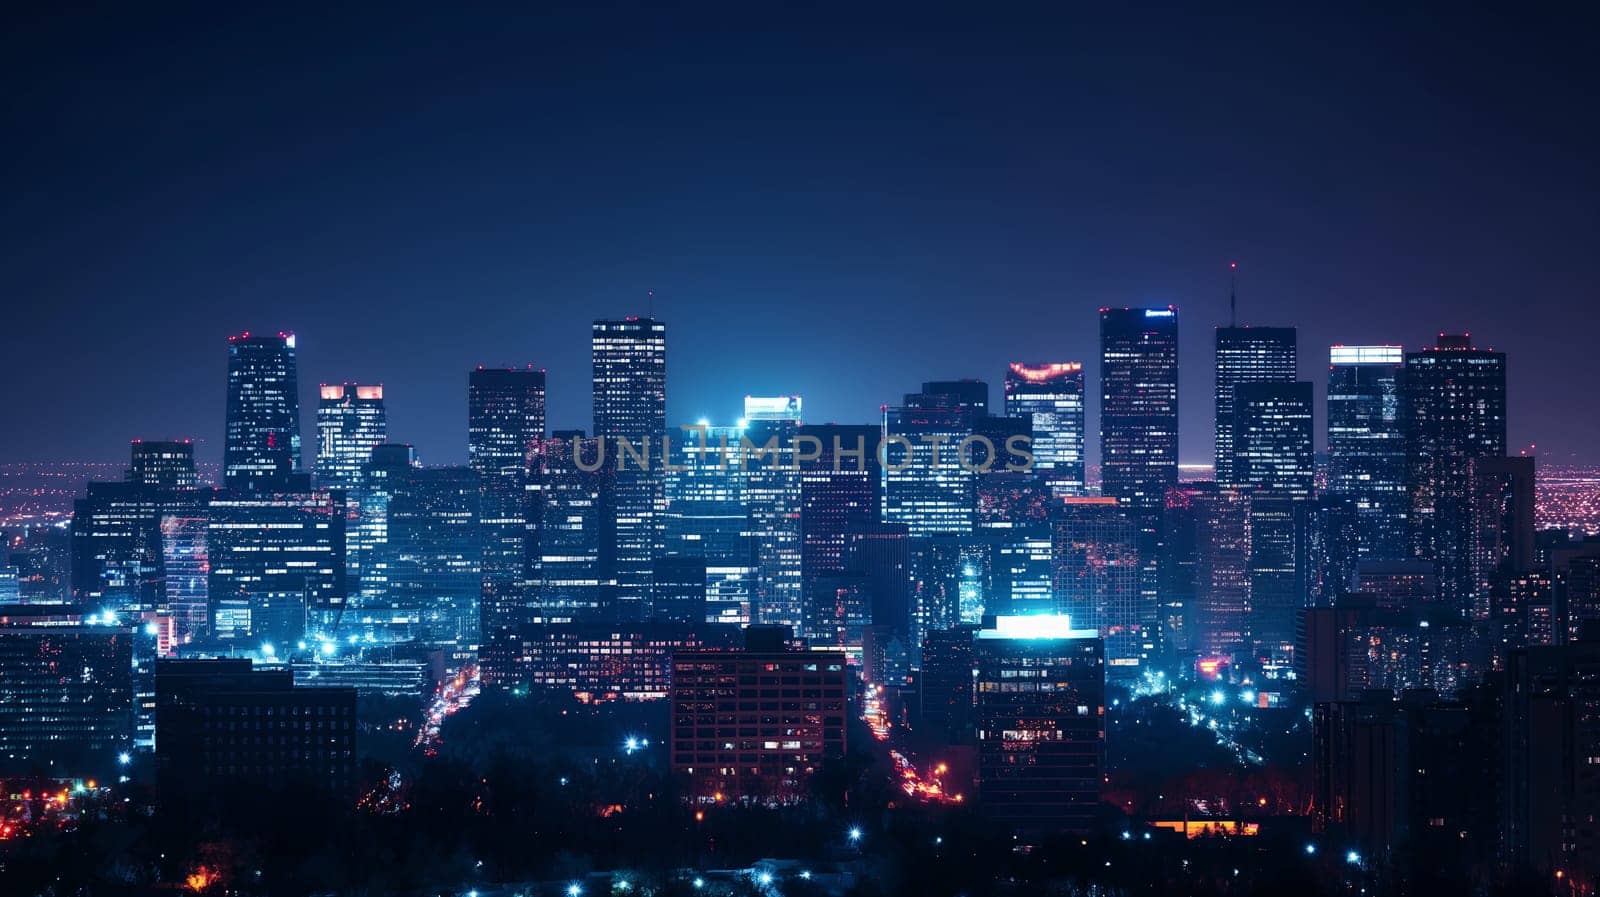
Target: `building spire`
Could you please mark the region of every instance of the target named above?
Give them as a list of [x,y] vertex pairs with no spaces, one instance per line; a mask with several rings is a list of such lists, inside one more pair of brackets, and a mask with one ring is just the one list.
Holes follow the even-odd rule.
[[1237,262],[1230,262],[1230,327],[1237,327],[1236,312],[1236,282]]

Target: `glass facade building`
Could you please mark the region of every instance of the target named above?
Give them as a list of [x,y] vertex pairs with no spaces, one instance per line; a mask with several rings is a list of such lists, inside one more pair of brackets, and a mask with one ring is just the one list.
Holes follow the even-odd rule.
[[359,486],[362,471],[374,447],[387,442],[387,422],[382,385],[324,384],[320,388],[320,396],[317,414],[317,448],[316,475],[319,487],[353,490]]
[[1297,337],[1295,327],[1275,327],[1231,326],[1217,328],[1215,340],[1215,471],[1219,488],[1232,488],[1241,485],[1235,478],[1237,452],[1234,444],[1235,410],[1235,387],[1247,383],[1293,383],[1297,377]]
[[[606,440],[611,464],[616,466],[613,507],[616,544],[616,615],[624,619],[643,619],[648,615],[653,559],[662,547],[661,515],[665,502],[660,445],[666,433],[666,324],[650,318],[631,317],[620,320],[597,320],[592,324],[593,434]],[[629,456],[624,465],[623,439],[646,459],[643,465]]]
[[301,441],[295,336],[286,332],[262,337],[248,332],[228,338],[226,425],[223,468],[225,489],[281,491],[295,487],[290,479],[301,471]]
[[545,433],[545,371],[528,368],[476,369],[469,374],[468,465],[478,476],[480,487],[480,534],[484,541],[480,606],[484,634],[497,627],[515,627],[526,620],[530,611],[529,585],[532,552],[528,501],[529,453]]
[[1399,345],[1331,346],[1326,402],[1328,465],[1327,492],[1348,499],[1354,506],[1358,527],[1358,552],[1364,560],[1400,560],[1410,556],[1408,525],[1410,498],[1407,488],[1406,455],[1401,378],[1405,350]]
[[1033,472],[1046,480],[1055,494],[1065,496],[1083,495],[1085,491],[1085,390],[1083,366],[1079,361],[1034,364],[1011,363],[1005,378],[1005,415],[1031,419],[1032,433]]

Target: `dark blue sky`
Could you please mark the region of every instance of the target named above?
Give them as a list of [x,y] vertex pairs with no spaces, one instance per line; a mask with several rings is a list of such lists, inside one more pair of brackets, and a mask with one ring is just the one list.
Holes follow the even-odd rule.
[[533,363],[548,369],[552,426],[589,426],[588,321],[643,310],[648,288],[669,328],[669,415],[731,422],[745,393],[801,392],[811,420],[865,421],[924,379],[978,376],[997,387],[1007,360],[1094,361],[1098,305],[1176,302],[1183,311],[1184,461],[1210,461],[1211,328],[1226,317],[1226,262],[1240,260],[1242,320],[1301,326],[1301,374],[1321,385],[1327,343],[1427,342],[1438,329],[1463,329],[1510,354],[1512,445],[1539,442],[1542,455],[1600,460],[1594,382],[1600,201],[1595,24],[1557,11],[1308,11],[1280,3],[1231,16],[1154,7],[1062,9],[740,5],[489,12],[385,7],[249,12],[221,4],[17,16],[3,24],[5,188],[0,195],[0,372],[6,393],[0,459],[120,459],[130,437],[195,436],[208,457],[220,456],[226,334],[243,329],[297,331],[309,428],[317,381],[383,381],[393,433],[436,464],[464,459],[466,371],[477,363]]

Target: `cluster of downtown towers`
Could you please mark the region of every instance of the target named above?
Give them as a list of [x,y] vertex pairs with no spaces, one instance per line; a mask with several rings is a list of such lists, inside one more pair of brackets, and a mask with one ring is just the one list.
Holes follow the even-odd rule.
[[[1326,468],[1314,453],[1312,383],[1300,381],[1294,328],[1230,326],[1215,330],[1215,481],[1179,483],[1177,308],[1101,308],[1099,373],[1101,484],[1096,492],[1085,477],[1085,365],[1071,361],[1010,364],[1004,379],[1004,407],[992,415],[982,380],[930,381],[868,425],[804,423],[799,397],[748,397],[737,427],[668,428],[666,324],[646,317],[593,323],[593,432],[546,430],[544,371],[482,367],[468,373],[468,466],[422,468],[408,446],[389,441],[381,385],[322,386],[314,478],[303,469],[294,335],[230,337],[223,488],[198,491],[188,444],[137,442],[128,483],[92,485],[74,520],[74,593],[87,604],[159,614],[175,644],[229,640],[418,640],[470,648],[533,623],[761,623],[785,625],[821,644],[873,645],[890,679],[917,666],[925,633],[996,614],[1063,613],[1103,636],[1108,667],[1130,672],[1160,660],[1219,655],[1277,665],[1293,661],[1298,613],[1352,591],[1362,564],[1426,565],[1430,602],[1468,622],[1488,617],[1488,576],[1509,548],[1483,536],[1485,478],[1505,502],[1531,487],[1531,460],[1506,458],[1506,357],[1445,334],[1430,348],[1332,346],[1329,358]],[[128,505],[160,520],[157,544],[137,544],[127,565],[115,545],[93,542]],[[937,463],[936,453],[979,444],[1005,456],[971,464]],[[621,442],[649,447],[650,464],[616,463]]]

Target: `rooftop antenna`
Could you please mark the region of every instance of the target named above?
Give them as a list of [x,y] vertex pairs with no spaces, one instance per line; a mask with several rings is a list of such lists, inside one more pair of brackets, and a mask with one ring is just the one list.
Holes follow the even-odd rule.
[[653,297],[654,295],[653,290],[647,290],[647,317],[653,320]]
[[1237,262],[1230,262],[1230,328],[1237,326],[1236,315],[1236,282]]

